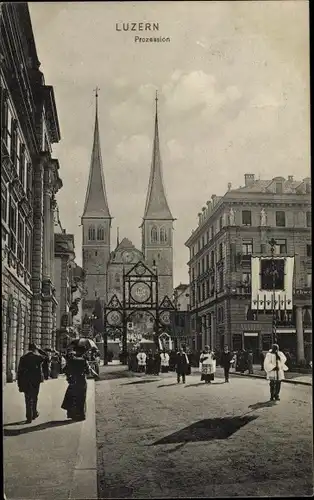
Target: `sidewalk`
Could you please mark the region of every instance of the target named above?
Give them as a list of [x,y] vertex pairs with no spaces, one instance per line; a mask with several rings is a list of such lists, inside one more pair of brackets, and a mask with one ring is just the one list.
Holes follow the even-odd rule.
[[96,431],[95,416],[95,391],[94,380],[88,380],[87,399],[87,419],[82,422],[75,422],[66,419],[66,412],[60,408],[67,385],[66,378],[62,376],[57,379],[45,381],[41,386],[38,403],[39,417],[30,424],[22,424],[25,420],[24,395],[18,392],[17,383],[10,383],[5,386],[3,392],[3,412],[4,440],[3,444],[4,464],[4,488],[7,500],[22,500],[27,499],[40,500],[97,499]]
[[[285,380],[282,382],[303,385],[312,385],[313,379],[312,374],[302,374],[297,372],[293,372],[287,371],[289,372],[285,372]],[[230,376],[231,375],[250,377],[257,378],[261,378],[265,379],[266,375],[264,371],[260,370],[260,365],[254,365],[253,370],[253,374],[249,374],[247,371],[243,374],[239,372],[230,372]]]

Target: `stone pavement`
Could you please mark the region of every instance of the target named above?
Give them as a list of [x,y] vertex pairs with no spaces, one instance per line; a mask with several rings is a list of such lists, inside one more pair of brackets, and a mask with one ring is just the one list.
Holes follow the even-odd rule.
[[75,422],[66,419],[66,412],[60,408],[67,385],[66,378],[62,376],[57,379],[51,379],[43,383],[40,390],[38,406],[40,416],[30,424],[22,424],[25,420],[24,395],[18,392],[16,383],[7,384],[3,391],[3,409],[4,441],[3,447],[4,461],[4,489],[7,500],[55,500],[78,499],[97,499],[96,446],[95,405],[95,380],[88,380],[87,401],[87,419],[82,422]]
[[187,377],[187,384],[177,384],[174,373],[157,376],[130,374],[122,366],[101,368],[101,380],[96,382],[96,407],[98,462],[98,498],[165,498],[279,496],[285,498],[293,496],[309,496],[313,495],[312,450],[312,387],[286,384],[282,387],[280,402],[269,402],[269,387],[265,380],[242,377],[232,377],[229,384],[225,384],[219,374],[214,383],[208,386],[200,382],[198,373]]

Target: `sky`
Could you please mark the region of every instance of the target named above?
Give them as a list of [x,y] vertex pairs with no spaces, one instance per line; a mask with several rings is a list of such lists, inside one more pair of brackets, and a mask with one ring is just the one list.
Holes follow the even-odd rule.
[[[253,173],[262,179],[291,175],[300,180],[310,175],[309,57],[308,1],[284,1],[132,2],[41,2],[29,4],[37,50],[46,84],[54,87],[62,140],[53,147],[53,156],[59,159],[63,186],[57,196],[62,226],[75,236],[77,262],[81,265],[81,234],[80,219],[84,205],[91,155],[95,110],[94,87],[99,86],[99,121],[101,146],[108,201],[113,220],[111,242],[115,247],[117,226],[121,237],[128,237],[137,248],[141,247],[140,225],[143,217],[150,170],[154,125],[155,90],[159,91],[159,131],[165,189],[171,211],[176,220],[174,224],[174,284],[188,282],[188,250],[184,244],[199,221],[197,215],[213,194],[224,196],[230,181],[234,189],[244,184],[244,173]],[[153,33],[116,31],[116,23],[159,22],[159,31]],[[135,35],[171,37],[169,43],[135,43]]]

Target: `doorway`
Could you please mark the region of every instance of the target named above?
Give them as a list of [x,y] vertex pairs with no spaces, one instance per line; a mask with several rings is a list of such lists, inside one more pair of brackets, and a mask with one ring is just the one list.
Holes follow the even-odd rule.
[[254,334],[249,334],[244,333],[244,349],[247,351],[252,350],[253,354],[253,362],[254,364],[259,363],[259,337],[258,333]]

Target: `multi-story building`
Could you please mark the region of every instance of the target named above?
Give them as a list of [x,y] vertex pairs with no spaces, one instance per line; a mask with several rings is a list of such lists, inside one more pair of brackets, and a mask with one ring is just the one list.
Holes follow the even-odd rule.
[[269,349],[272,341],[272,311],[254,311],[251,300],[251,256],[269,257],[272,251],[269,243],[272,238],[276,241],[275,254],[284,257],[292,256],[294,260],[293,283],[293,306],[291,311],[283,310],[276,313],[276,324],[280,347],[296,355],[299,361],[311,358],[312,332],[311,293],[312,275],[311,212],[311,182],[309,177],[297,182],[291,175],[286,179],[277,176],[271,180],[256,180],[253,174],[245,174],[245,186],[232,190],[230,182],[226,194],[221,197],[214,195],[198,215],[199,219],[198,227],[193,231],[186,244],[190,251],[189,270],[190,281],[191,335],[190,341],[193,348],[200,349],[209,343],[218,350],[227,343],[235,350],[251,348],[257,355],[259,351]]
[[53,214],[55,202],[55,195],[62,185],[59,175],[59,162],[51,157],[51,145],[60,141],[60,132],[53,88],[45,84],[44,76],[40,69],[27,3],[17,3],[10,2],[1,4],[1,37],[0,41],[1,55],[1,212],[2,234],[2,303],[3,381],[10,381],[14,379],[18,360],[25,350],[31,338],[43,347],[50,347],[56,314],[56,303],[53,280]]
[[190,331],[190,295],[189,291],[190,287],[188,284],[184,284],[180,283],[174,290],[173,297],[173,303],[176,310],[171,313],[171,324],[172,338],[175,348],[177,348],[181,345],[185,345],[189,344],[188,338]]
[[72,267],[75,259],[74,242],[74,234],[67,234],[64,229],[62,233],[57,233],[54,235],[55,247],[55,253],[54,278],[56,290],[57,307],[56,314],[56,328],[53,333],[53,343],[59,351],[62,347],[67,344],[72,332],[72,315],[70,311],[72,303]]

